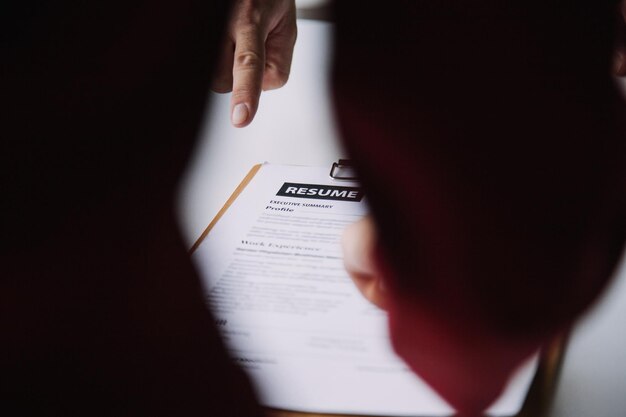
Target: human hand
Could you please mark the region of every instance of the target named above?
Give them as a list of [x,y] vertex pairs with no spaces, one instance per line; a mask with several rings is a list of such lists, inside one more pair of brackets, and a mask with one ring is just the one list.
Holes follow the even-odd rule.
[[376,234],[375,225],[371,216],[367,216],[362,219],[348,226],[344,231],[342,238],[342,245],[345,268],[357,287],[366,299],[382,309],[386,308],[388,301],[388,296],[384,280],[376,264],[376,255],[375,251],[376,243]]
[[295,0],[235,0],[220,60],[213,83],[212,89],[220,94],[232,91],[231,106],[231,122],[236,127],[245,127],[253,120],[258,107],[261,91],[279,88],[288,81],[294,46],[297,34]]

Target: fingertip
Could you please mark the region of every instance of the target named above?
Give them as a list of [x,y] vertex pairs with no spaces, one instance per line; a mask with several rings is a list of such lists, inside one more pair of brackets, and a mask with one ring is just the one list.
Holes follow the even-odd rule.
[[344,263],[346,268],[354,271],[368,274],[372,273],[375,269],[372,262],[375,241],[374,232],[369,216],[364,218],[354,223],[349,225],[344,229],[341,240],[342,247],[344,254]]
[[250,123],[251,119],[251,113],[249,109],[247,104],[243,103],[239,103],[234,106],[232,111],[231,118],[231,123],[236,127],[244,127]]

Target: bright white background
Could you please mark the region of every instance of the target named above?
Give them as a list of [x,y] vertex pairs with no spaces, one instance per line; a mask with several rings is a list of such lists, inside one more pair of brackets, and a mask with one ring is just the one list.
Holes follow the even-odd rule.
[[[212,108],[207,112],[204,125],[188,172],[182,183],[179,201],[179,214],[182,233],[188,247],[194,242],[248,171],[254,164],[266,161],[274,163],[329,166],[337,158],[345,156],[337,143],[338,135],[332,113],[328,85],[328,73],[332,25],[317,21],[299,20],[299,33],[290,80],[285,88],[263,94],[259,111],[252,125],[244,129],[232,129],[229,120],[229,95],[211,95]],[[551,417],[613,417],[626,416],[626,268],[621,268],[606,296],[577,327],[568,350]],[[312,6],[316,3],[327,3],[319,0],[301,0],[300,6]]]

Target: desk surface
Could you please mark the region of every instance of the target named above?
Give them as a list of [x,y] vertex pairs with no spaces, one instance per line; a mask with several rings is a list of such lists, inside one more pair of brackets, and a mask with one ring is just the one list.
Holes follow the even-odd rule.
[[[207,113],[194,155],[180,189],[179,214],[182,232],[189,248],[209,223],[247,172],[254,164],[265,161],[284,164],[315,165],[327,165],[346,154],[338,144],[338,134],[332,112],[328,83],[329,54],[331,45],[332,26],[328,23],[306,20],[299,20],[299,36],[294,55],[291,78],[284,89],[263,93],[259,113],[250,127],[243,129],[231,128],[229,120],[229,95],[211,95],[211,108]],[[565,358],[561,379],[556,396],[551,417],[613,417],[626,415],[626,324],[626,266],[623,261],[615,279],[602,300],[576,328]]]

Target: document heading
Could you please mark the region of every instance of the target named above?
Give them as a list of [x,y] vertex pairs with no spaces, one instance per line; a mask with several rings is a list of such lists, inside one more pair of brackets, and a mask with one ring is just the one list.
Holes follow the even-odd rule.
[[328,185],[314,184],[284,183],[276,195],[280,196],[289,197],[313,199],[360,202],[364,194],[361,188],[357,187],[334,186]]

